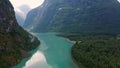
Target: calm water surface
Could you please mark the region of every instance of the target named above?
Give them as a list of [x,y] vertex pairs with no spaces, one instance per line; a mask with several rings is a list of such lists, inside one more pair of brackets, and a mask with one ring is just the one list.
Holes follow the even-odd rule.
[[14,68],[77,68],[75,64],[73,62],[71,57],[71,53],[70,53],[71,51],[72,43],[69,43],[65,38],[59,37],[52,33],[36,33],[38,34],[34,34],[40,39],[41,43],[40,46],[34,50],[30,52],[32,55],[32,56],[23,60],[22,61],[21,63],[13,67]]

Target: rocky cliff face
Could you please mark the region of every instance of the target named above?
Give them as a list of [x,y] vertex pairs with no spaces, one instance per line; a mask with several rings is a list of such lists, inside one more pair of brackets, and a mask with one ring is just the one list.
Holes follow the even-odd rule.
[[[28,56],[27,51],[32,50],[32,49],[37,47],[39,45],[39,41],[36,39],[38,38],[36,38],[24,30],[18,25],[16,20],[15,17],[14,9],[10,3],[9,0],[0,0],[0,68],[9,68],[9,67],[14,65],[18,63],[24,58]],[[34,37],[34,41],[30,41],[33,39]],[[23,54],[26,53],[27,55],[27,56]]]
[[[56,31],[61,32],[72,32],[76,33],[77,32],[86,34],[87,33],[102,34],[100,33],[113,34],[119,34],[120,32],[120,5],[118,1],[116,0],[73,0],[75,1],[71,0],[46,0],[43,5],[37,8],[38,9],[39,9],[35,15],[31,23],[33,24],[28,26],[32,27],[31,31],[38,32]],[[34,10],[32,10],[29,14],[28,16],[31,16],[32,12],[32,11],[36,11]],[[28,19],[26,20],[32,19],[32,17]],[[26,25],[25,27],[27,27]]]

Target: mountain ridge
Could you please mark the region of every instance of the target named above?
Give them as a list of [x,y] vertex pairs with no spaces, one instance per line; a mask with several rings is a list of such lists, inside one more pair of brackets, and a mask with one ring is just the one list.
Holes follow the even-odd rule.
[[[39,10],[35,17],[35,20],[32,20],[32,25],[31,24],[27,26],[32,26],[33,26],[33,30],[32,28],[31,31],[36,32],[58,32],[73,33],[94,34],[119,34],[120,32],[119,33],[120,27],[119,29],[120,21],[119,17],[120,15],[120,11],[119,9],[120,5],[118,1],[116,0],[105,0],[107,1],[101,0],[94,0],[90,1],[86,0],[74,0],[76,1],[68,0],[64,0],[60,1],[60,0],[51,1],[45,0],[45,1],[42,6],[39,7]],[[27,14],[30,16],[31,13]],[[25,28],[28,28],[26,25]],[[34,11],[33,9],[31,12]],[[32,16],[31,18],[28,19],[32,19]],[[42,17],[39,17],[40,16]]]

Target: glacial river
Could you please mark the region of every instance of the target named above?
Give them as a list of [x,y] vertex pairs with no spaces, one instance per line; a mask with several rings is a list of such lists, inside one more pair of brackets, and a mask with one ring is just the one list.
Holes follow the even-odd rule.
[[77,68],[72,59],[71,54],[71,48],[73,44],[67,41],[65,38],[59,37],[52,33],[38,33],[36,34],[35,34],[41,42],[40,46],[34,50],[29,53],[33,54],[29,57],[22,60],[21,63],[13,67],[14,68]]

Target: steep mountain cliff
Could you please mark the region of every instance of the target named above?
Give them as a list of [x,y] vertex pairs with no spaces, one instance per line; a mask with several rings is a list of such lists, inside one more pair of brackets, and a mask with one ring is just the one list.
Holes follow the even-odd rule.
[[25,19],[25,18],[22,13],[16,10],[15,13],[16,18],[19,25],[22,26],[23,26]]
[[[92,33],[97,34],[101,33],[110,34],[116,34],[120,33],[120,5],[118,1],[116,0],[73,0],[75,1],[71,0],[45,0],[44,4],[42,6],[38,7],[39,11],[33,10],[27,15],[30,17],[26,19],[28,20],[32,20],[30,25],[25,26],[25,28],[30,28],[27,26],[32,26],[31,31],[38,32],[56,31],[59,32],[72,32],[76,33],[77,32],[86,34],[90,34]],[[34,11],[38,12],[34,15],[35,18],[32,17]],[[25,22],[26,24],[29,22]]]
[[15,9],[15,13],[17,21],[20,26],[23,26],[27,13],[30,11],[30,7],[26,5],[23,5]]
[[34,9],[28,13],[27,17],[25,18],[27,18],[24,23],[23,27],[33,27],[31,25],[33,24],[31,23],[35,21],[33,20],[35,20],[37,15],[39,12],[39,8],[36,8]]
[[15,17],[14,9],[10,3],[9,0],[0,0],[0,68],[9,68],[9,67],[14,65],[20,62],[21,60],[29,55],[27,51],[29,51],[35,48],[39,45],[39,41],[36,39],[38,38],[36,38],[24,30],[18,25],[16,20]]

